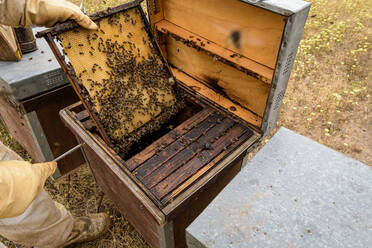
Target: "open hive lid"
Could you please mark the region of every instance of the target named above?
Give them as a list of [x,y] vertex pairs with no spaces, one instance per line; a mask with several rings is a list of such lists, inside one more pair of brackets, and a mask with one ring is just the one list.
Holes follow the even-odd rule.
[[248,124],[259,129],[263,135],[267,134],[275,127],[281,105],[308,13],[310,4],[302,0],[277,0],[273,1],[229,0],[220,1],[212,0],[156,0],[148,2],[148,10],[153,31],[165,57],[170,65],[175,76],[187,88],[199,94],[226,111],[238,116]]
[[[98,128],[105,141],[113,147],[122,156],[131,144],[147,133],[157,128],[177,112],[183,103],[177,92],[174,80],[167,64],[162,56],[158,46],[154,40],[145,16],[140,5],[141,1],[136,1],[93,14],[92,18],[99,27],[97,31],[87,30],[72,22],[68,22],[57,25],[53,28],[37,34],[46,38],[62,67],[67,74],[73,86]],[[52,36],[58,40],[62,48],[63,55],[58,50]],[[69,64],[65,60],[65,56],[68,56]]]

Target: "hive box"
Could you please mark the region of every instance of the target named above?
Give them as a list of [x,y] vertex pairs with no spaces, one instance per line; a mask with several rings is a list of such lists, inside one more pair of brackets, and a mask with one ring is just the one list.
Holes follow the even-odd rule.
[[[138,144],[134,146],[127,157],[121,158],[103,141],[92,120],[82,105],[78,103],[61,111],[61,117],[84,145],[84,149],[94,176],[97,182],[106,194],[115,202],[123,214],[143,237],[151,247],[186,247],[185,236],[185,229],[202,211],[209,203],[240,170],[244,156],[268,134],[275,126],[298,46],[309,10],[310,4],[301,0],[271,1],[248,1],[228,0],[224,1],[206,0],[158,0],[148,2],[148,12],[153,33],[177,81],[178,86],[189,104],[170,123],[166,123],[161,130],[144,137]],[[139,1],[127,5],[128,8],[139,8]]]

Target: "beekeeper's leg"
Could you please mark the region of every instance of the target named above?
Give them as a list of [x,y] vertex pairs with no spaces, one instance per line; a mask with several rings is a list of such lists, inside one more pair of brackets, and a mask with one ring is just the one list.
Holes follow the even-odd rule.
[[73,228],[74,220],[70,213],[65,208],[65,207],[53,201],[47,193],[43,190],[35,199],[22,215],[12,218],[0,219],[0,235],[16,243],[29,246],[44,247],[58,247],[66,242]]
[[[10,216],[0,219],[0,234],[13,242],[29,246],[54,248],[52,247],[65,246],[69,244],[91,240],[97,238],[106,232],[111,224],[110,219],[106,213],[92,214],[85,217],[72,217],[65,207],[53,201],[45,191],[41,190],[32,201],[23,208],[22,204],[17,204],[13,203],[8,205],[6,200],[13,199],[13,197],[9,198],[5,196],[13,193],[3,192],[5,204],[5,216]],[[25,162],[15,160],[22,160],[19,156],[0,142],[0,159],[5,159],[1,168],[4,174],[0,179],[0,183],[11,191],[17,189],[18,191],[17,195],[22,194],[21,189],[10,185],[15,183],[24,184],[19,180],[25,176],[20,174],[20,178],[14,177],[18,173],[8,173],[15,169],[29,171],[31,165]],[[19,215],[11,215],[19,208],[26,209],[21,211]],[[21,180],[31,180],[32,173],[29,176]],[[34,165],[44,169],[46,165]],[[14,196],[14,200],[21,200]],[[1,183],[1,178],[6,181]],[[24,196],[22,199],[28,198]]]
[[[44,246],[55,247],[66,242],[71,232],[73,225],[73,218],[70,213],[66,210],[64,206],[54,202],[47,193],[43,190],[33,201],[28,207],[24,213],[16,217],[10,218],[0,219],[0,234],[13,242],[30,246]],[[0,160],[23,160],[20,156],[0,142]]]

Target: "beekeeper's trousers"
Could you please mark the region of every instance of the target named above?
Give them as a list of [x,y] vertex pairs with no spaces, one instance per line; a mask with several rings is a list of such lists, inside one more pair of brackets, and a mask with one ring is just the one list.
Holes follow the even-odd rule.
[[[69,211],[62,205],[53,201],[47,193],[43,190],[34,200],[29,206],[23,214],[13,218],[0,219],[0,235],[15,243],[30,246],[46,248],[52,248],[61,246],[66,241],[72,230],[73,224],[73,218]],[[17,154],[6,147],[0,142],[0,159],[5,160],[22,160]],[[2,247],[0,242],[0,248]]]

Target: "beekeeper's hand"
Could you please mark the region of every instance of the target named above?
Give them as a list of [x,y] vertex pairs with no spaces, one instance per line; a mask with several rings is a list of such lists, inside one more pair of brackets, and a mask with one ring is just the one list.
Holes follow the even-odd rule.
[[97,25],[79,9],[79,7],[65,0],[0,0],[0,24],[3,24],[11,26],[28,26],[33,25],[50,27],[59,22],[63,22],[69,19],[75,20],[81,26],[88,29],[97,29]]
[[0,161],[0,219],[14,217],[22,214],[28,207],[44,187],[45,182],[48,177],[53,174],[57,166],[57,162],[52,162],[33,164],[23,161],[12,160],[10,161]]

